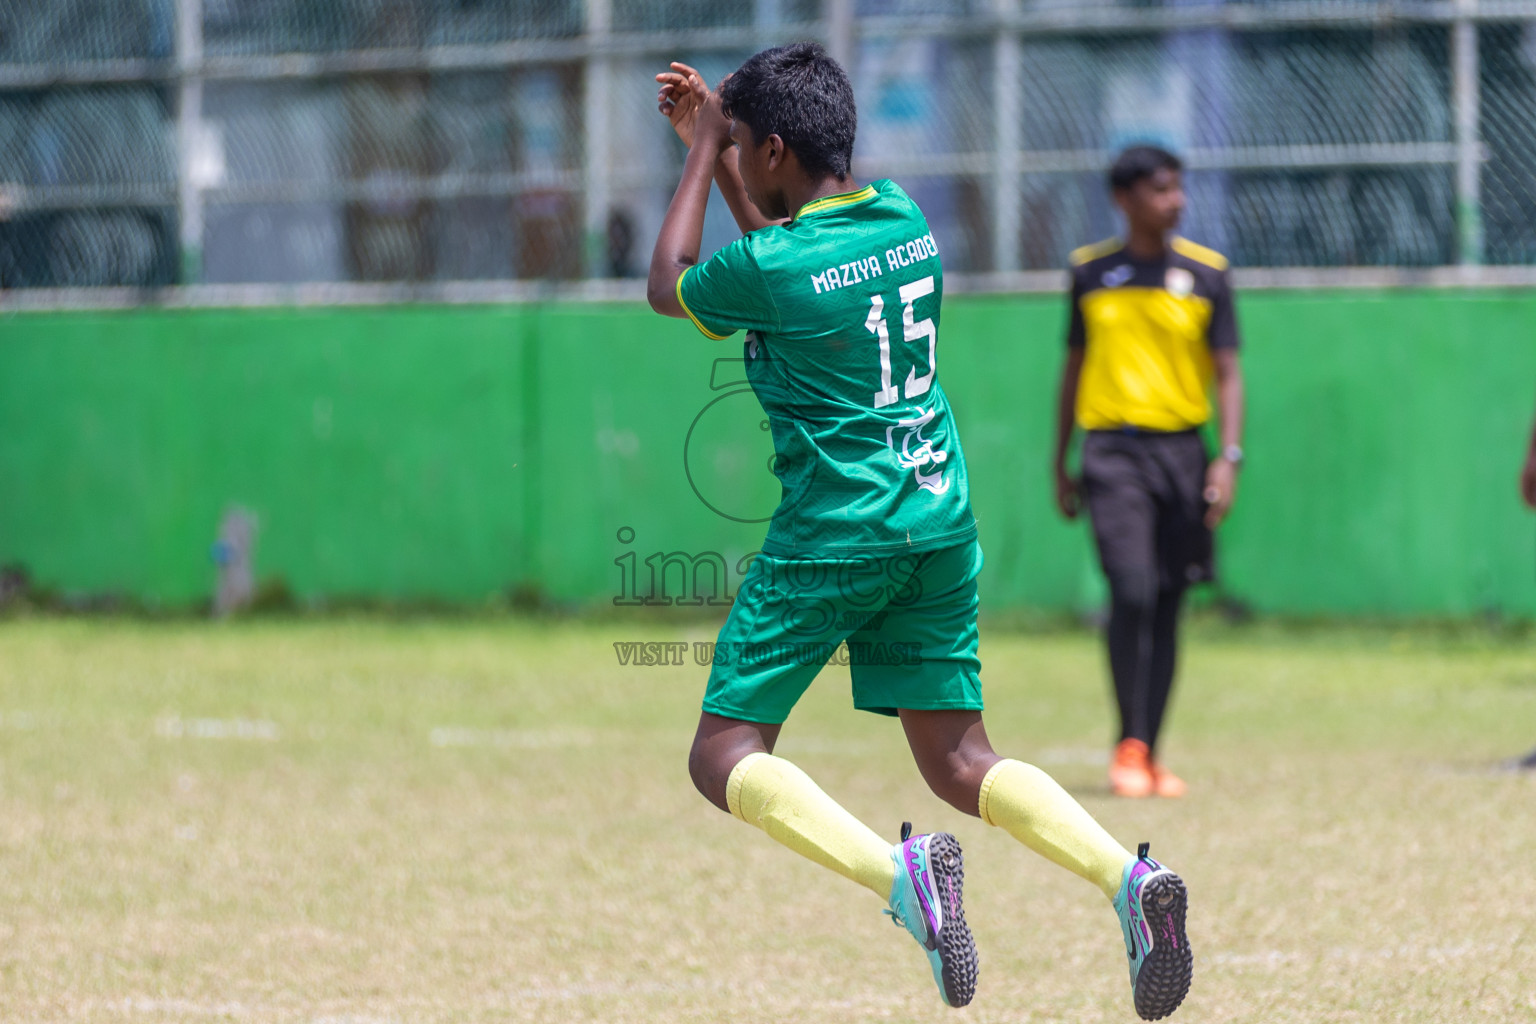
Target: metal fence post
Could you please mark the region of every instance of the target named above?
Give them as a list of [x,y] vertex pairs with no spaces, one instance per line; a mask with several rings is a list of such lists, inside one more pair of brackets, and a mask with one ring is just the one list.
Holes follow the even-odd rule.
[[612,0],[585,0],[586,32],[589,44],[584,71],[584,214],[586,275],[590,278],[608,277],[610,269],[607,265],[607,224],[611,203],[610,137],[611,133],[610,108],[613,77],[613,60],[609,48],[612,25]]
[[840,63],[852,78],[856,72],[851,63],[853,59],[853,0],[823,0],[822,11],[825,24],[824,34],[827,48],[832,57]]
[[1456,153],[1456,204],[1458,235],[1458,262],[1464,267],[1479,266],[1483,261],[1484,239],[1481,204],[1481,183],[1482,145],[1480,135],[1480,63],[1476,14],[1477,0],[1456,0],[1456,17],[1452,29],[1452,79]]
[[753,27],[758,36],[753,46],[759,50],[778,43],[777,34],[778,27],[784,21],[783,0],[753,0]]
[[1013,17],[1018,11],[1018,0],[994,0],[998,23],[993,45],[993,82],[994,124],[992,182],[993,235],[992,240],[992,271],[1011,272],[1019,269],[1021,224],[1020,169],[1022,134],[1021,41]]
[[176,141],[177,153],[177,182],[180,261],[180,278],[182,283],[196,283],[202,278],[202,242],[204,218],[202,191],[194,164],[198,153],[202,128],[201,109],[203,87],[202,72],[203,53],[202,0],[176,0],[176,67],[179,78],[179,92]]

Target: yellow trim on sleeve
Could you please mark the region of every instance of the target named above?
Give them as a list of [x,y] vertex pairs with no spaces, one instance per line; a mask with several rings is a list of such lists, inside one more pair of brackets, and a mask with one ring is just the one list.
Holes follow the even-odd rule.
[[683,279],[690,270],[695,269],[696,265],[687,267],[678,277],[675,286],[676,295],[679,303],[688,317],[700,332],[712,340],[725,340],[730,334],[717,334],[708,329],[695,315],[689,308],[683,298],[682,291]]
[[802,206],[796,214],[794,219],[799,219],[810,213],[821,212],[826,210],[861,202],[874,197],[877,193],[872,183],[854,192],[829,196],[814,200]]
[[1229,266],[1229,261],[1220,253],[1176,235],[1171,241],[1171,246],[1175,251],[1188,258],[1204,264],[1220,271],[1226,271]]
[[1117,237],[1079,247],[1071,252],[1069,256],[1069,261],[1072,266],[1080,266],[1093,260],[1110,254],[1121,248],[1124,243]]

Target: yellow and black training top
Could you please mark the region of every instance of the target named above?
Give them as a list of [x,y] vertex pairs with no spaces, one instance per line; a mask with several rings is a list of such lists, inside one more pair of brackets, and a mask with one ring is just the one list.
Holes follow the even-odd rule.
[[1212,350],[1239,345],[1226,259],[1218,253],[1181,238],[1173,238],[1163,257],[1151,262],[1133,258],[1118,238],[1081,248],[1071,254],[1071,314],[1068,345],[1086,348],[1077,396],[1076,415],[1080,427],[1089,430],[1132,428],[1176,432],[1200,426],[1212,416],[1208,392],[1213,376]]

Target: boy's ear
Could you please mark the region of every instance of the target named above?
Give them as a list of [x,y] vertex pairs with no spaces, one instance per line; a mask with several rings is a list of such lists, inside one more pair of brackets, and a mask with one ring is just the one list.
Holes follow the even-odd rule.
[[765,141],[768,147],[767,169],[771,172],[777,170],[784,161],[786,154],[786,147],[781,137],[776,134],[770,134]]

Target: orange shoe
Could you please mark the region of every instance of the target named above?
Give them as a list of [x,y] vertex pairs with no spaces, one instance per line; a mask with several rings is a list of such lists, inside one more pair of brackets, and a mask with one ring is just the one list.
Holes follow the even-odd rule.
[[1187,785],[1181,778],[1164,768],[1154,760],[1149,763],[1154,782],[1154,789],[1157,796],[1169,798],[1179,798],[1185,796],[1187,792]]
[[1115,748],[1109,771],[1110,790],[1117,796],[1143,798],[1154,794],[1156,783],[1151,768],[1147,743],[1136,739],[1128,738],[1119,742]]

